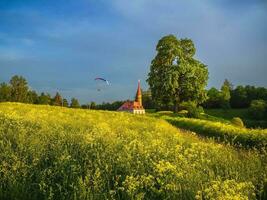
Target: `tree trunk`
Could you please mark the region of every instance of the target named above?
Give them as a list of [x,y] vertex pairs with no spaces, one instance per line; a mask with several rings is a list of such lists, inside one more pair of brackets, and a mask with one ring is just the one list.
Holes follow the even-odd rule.
[[179,97],[176,97],[176,100],[174,102],[174,111],[176,114],[179,110],[179,104],[180,100]]

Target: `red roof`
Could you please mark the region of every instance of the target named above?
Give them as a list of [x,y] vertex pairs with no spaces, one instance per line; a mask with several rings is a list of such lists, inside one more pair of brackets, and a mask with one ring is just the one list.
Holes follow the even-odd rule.
[[124,103],[118,110],[135,110],[144,109],[142,105],[139,104],[141,103],[134,101],[128,101]]

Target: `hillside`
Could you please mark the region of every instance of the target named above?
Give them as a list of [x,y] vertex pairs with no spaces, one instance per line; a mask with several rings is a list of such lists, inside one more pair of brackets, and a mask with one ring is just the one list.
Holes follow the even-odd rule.
[[12,103],[0,103],[0,199],[221,199],[263,199],[267,197],[267,161],[266,154],[253,150],[246,150],[236,149],[230,146],[218,144],[211,140],[198,138],[194,133],[180,130],[163,120],[147,116],[138,116],[125,113],[72,109],[58,107]]

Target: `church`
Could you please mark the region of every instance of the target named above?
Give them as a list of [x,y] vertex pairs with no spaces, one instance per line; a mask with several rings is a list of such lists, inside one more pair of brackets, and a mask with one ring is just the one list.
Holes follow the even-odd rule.
[[127,101],[116,111],[120,111],[129,112],[135,114],[145,114],[145,110],[142,105],[142,94],[140,84],[140,79],[138,82],[138,86],[136,94],[136,98],[135,101]]

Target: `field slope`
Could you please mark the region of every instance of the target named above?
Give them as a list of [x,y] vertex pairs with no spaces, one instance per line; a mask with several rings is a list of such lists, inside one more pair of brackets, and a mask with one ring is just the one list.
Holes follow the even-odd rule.
[[200,139],[191,132],[183,132],[167,123],[166,121],[146,116],[136,116],[125,113],[81,110],[47,106],[38,106],[15,103],[0,103],[0,199],[153,199],[265,199],[267,190],[267,175],[266,154],[257,151],[236,149],[230,146],[221,145],[209,140]]

